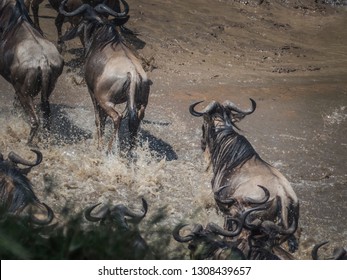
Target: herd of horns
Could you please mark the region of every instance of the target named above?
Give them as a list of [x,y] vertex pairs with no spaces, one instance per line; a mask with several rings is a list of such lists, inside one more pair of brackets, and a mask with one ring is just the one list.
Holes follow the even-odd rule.
[[[36,161],[28,161],[12,151],[7,157],[0,153],[0,199],[2,216],[29,217],[29,223],[39,227],[48,227],[55,218],[52,209],[35,195],[33,185],[27,176],[31,169],[41,163],[43,157],[38,148],[38,134],[41,129],[49,131],[52,118],[49,99],[63,70],[64,60],[60,51],[67,46],[63,42],[79,36],[84,50],[84,78],[94,107],[98,149],[111,151],[115,141],[119,141],[119,129],[122,120],[126,120],[129,136],[126,156],[134,156],[131,152],[137,143],[137,134],[147,106],[151,83],[137,54],[127,43],[125,34],[135,34],[123,25],[129,20],[129,4],[124,0],[49,0],[50,6],[58,12],[55,21],[58,34],[57,46],[45,38],[39,23],[38,10],[43,0],[0,0],[0,75],[13,86],[16,99],[22,107],[29,120],[30,130],[27,142],[36,157]],[[251,106],[244,110],[228,100],[222,103],[214,101],[199,110],[202,101],[191,104],[188,109],[191,115],[202,119],[201,148],[206,155],[213,172],[211,186],[216,207],[224,220],[223,226],[215,223],[189,225],[181,224],[172,229],[172,236],[177,242],[188,243],[189,255],[193,259],[294,259],[293,253],[298,249],[299,200],[287,179],[274,167],[262,159],[247,139],[239,133],[238,122],[255,111],[257,102],[250,98]],[[126,243],[133,255],[124,254],[124,258],[144,258],[150,248],[140,233],[136,225],[145,217],[148,207],[146,200],[142,199],[142,211],[134,211],[121,204],[110,206],[95,204],[84,211],[86,221],[94,222],[105,228],[109,228],[125,236],[132,236],[131,242]],[[106,148],[104,146],[104,131],[107,117],[113,121],[113,131]],[[346,249],[342,247],[335,250],[331,259],[347,259]],[[34,98],[40,93],[42,119],[36,112]],[[312,248],[312,257],[319,260],[318,249],[327,243],[323,242]],[[61,27],[67,19],[72,27],[63,35]],[[125,115],[117,111],[116,105],[124,103],[126,107]],[[29,17],[29,6],[32,10],[34,21]]]

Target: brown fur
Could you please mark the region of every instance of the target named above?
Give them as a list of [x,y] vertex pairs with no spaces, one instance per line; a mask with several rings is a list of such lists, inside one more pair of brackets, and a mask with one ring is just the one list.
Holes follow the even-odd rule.
[[[31,144],[38,130],[40,122],[35,110],[33,98],[41,91],[41,106],[45,122],[45,127],[49,127],[50,110],[49,99],[58,78],[62,72],[64,63],[62,58],[54,45],[42,36],[39,31],[34,28],[23,7],[18,3],[13,0],[4,0],[0,9],[1,13],[0,20],[0,25],[4,28],[4,32],[0,33],[0,73],[6,80],[12,84],[19,101],[29,118],[31,129],[27,143]],[[12,15],[18,15],[12,19]]]

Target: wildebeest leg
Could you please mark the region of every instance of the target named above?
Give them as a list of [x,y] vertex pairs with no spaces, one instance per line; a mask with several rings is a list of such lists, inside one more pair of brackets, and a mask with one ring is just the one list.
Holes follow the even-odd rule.
[[95,105],[98,107],[94,107],[95,109],[95,121],[97,128],[98,146],[99,151],[103,146],[103,137],[105,129],[105,126],[107,115],[102,108],[99,107],[101,106]]
[[33,97],[37,95],[40,89],[38,82],[41,80],[40,76],[40,72],[35,68],[32,69],[28,70],[24,73],[20,71],[14,73],[14,76],[25,78],[23,79],[19,79],[12,85],[15,89],[18,99],[24,111],[29,118],[29,123],[30,121],[31,128],[28,140],[28,145],[32,145],[33,138],[37,133],[40,123],[39,119],[36,113],[34,104]]
[[29,120],[31,128],[27,144],[32,146],[33,139],[37,133],[40,124],[39,119],[35,111],[35,109],[32,97],[27,94],[22,94],[18,92],[16,92],[16,93],[21,104],[25,112],[29,118]]
[[49,98],[55,86],[56,80],[57,78],[48,71],[46,70],[42,70],[41,73],[41,109],[43,113],[43,126],[44,128],[49,130],[50,128],[50,122],[51,112],[50,107]]
[[112,107],[114,107],[113,110],[115,111],[110,112],[110,114],[108,113],[112,119],[114,124],[114,131],[113,135],[112,135],[108,145],[108,152],[111,152],[112,148],[112,146],[114,139],[118,140],[118,135],[120,124],[122,119],[122,115],[117,113],[115,109],[115,106]]
[[[288,210],[289,223],[291,224],[294,219],[297,226],[298,225],[299,209],[299,205],[295,205],[294,206],[293,201]],[[293,253],[294,252],[298,249],[299,244],[298,240],[299,236],[298,237],[294,234],[293,234],[291,235],[290,235],[287,241],[288,243],[289,251]],[[298,232],[295,233],[298,234]]]
[[40,30],[41,30],[39,23],[39,19],[38,15],[39,9],[39,5],[44,1],[42,0],[33,0],[31,4],[31,8],[33,13],[34,21],[35,26]]
[[[95,114],[95,123],[97,127],[99,140],[101,139],[105,125],[106,120],[105,116],[109,116],[112,119],[114,127],[114,131],[108,144],[108,146],[107,153],[111,152],[114,139],[117,139],[120,123],[122,119],[122,115],[117,112],[117,108],[116,107],[112,102],[108,101],[103,102],[100,104],[98,104],[93,94],[90,91],[92,99],[92,100],[94,104]],[[102,96],[100,93],[99,94]],[[97,107],[100,106],[99,108]]]
[[58,14],[55,20],[55,25],[57,30],[58,38],[57,45],[58,50],[60,53],[64,50],[65,46],[64,42],[61,40],[62,34],[62,27],[64,22],[65,16],[59,13]]
[[94,93],[90,90],[89,91],[93,105],[95,116],[95,123],[97,130],[97,142],[98,140],[97,146],[98,150],[101,150],[103,146],[103,136],[104,134],[105,126],[107,115],[103,109],[104,108],[100,107],[95,97]]

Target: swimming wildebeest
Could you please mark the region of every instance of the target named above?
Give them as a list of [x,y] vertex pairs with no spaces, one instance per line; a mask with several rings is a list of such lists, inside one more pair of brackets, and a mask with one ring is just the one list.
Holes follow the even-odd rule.
[[[294,259],[292,255],[291,255],[280,247],[267,243],[268,239],[268,235],[261,236],[258,231],[259,229],[247,221],[250,214],[258,211],[267,210],[270,205],[266,203],[270,197],[269,191],[265,188],[261,187],[264,191],[266,197],[260,201],[256,202],[257,206],[250,208],[239,214],[238,218],[228,218],[228,223],[233,222],[233,229],[229,230],[226,230],[213,223],[209,223],[204,229],[200,224],[194,226],[190,233],[185,236],[180,236],[180,230],[186,225],[180,225],[174,229],[173,236],[177,242],[189,242],[190,255],[191,259],[246,259],[253,260],[258,259],[265,260],[288,259]],[[248,230],[250,233],[247,241],[248,243],[248,250],[238,248],[240,241],[236,237],[243,235],[243,230]],[[231,236],[234,240],[230,240]]]
[[262,201],[264,196],[264,187],[269,192],[270,197],[266,203],[266,210],[258,211],[251,214],[246,224],[251,231],[244,231],[245,236],[241,237],[244,241],[244,245],[240,244],[240,248],[248,246],[247,238],[258,230],[260,236],[266,234],[273,246],[279,245],[287,240],[291,251],[295,251],[297,247],[297,242],[294,236],[298,225],[299,211],[299,204],[298,199],[288,180],[275,168],[263,160],[254,149],[248,140],[236,131],[237,127],[236,123],[243,119],[247,115],[253,113],[256,107],[255,101],[251,99],[252,107],[246,110],[241,109],[229,100],[221,104],[215,101],[212,102],[199,113],[195,108],[201,102],[197,102],[191,105],[189,109],[192,116],[203,117],[201,148],[207,153],[213,168],[212,189],[218,206],[225,217],[225,229],[231,229],[232,225],[227,219],[237,217],[245,210]]
[[[190,255],[191,259],[247,259],[247,257],[243,251],[238,248],[238,241],[234,242],[227,239],[231,237],[236,237],[240,235],[245,226],[247,217],[253,212],[263,210],[265,210],[267,206],[263,203],[260,203],[261,205],[246,210],[236,218],[230,218],[228,222],[233,222],[234,225],[232,230],[226,230],[214,223],[208,223],[205,228],[199,224],[195,225],[189,234],[185,236],[180,236],[180,230],[187,225],[179,225],[174,229],[173,234],[174,239],[179,242],[189,242]],[[266,197],[264,202],[266,202],[269,198],[269,193],[264,189]]]
[[30,122],[31,128],[28,140],[28,144],[33,144],[33,140],[38,131],[40,122],[35,109],[34,98],[41,91],[41,108],[43,112],[44,127],[49,129],[50,109],[49,98],[55,86],[57,80],[62,72],[64,63],[62,58],[54,45],[46,39],[33,25],[22,0],[3,0],[0,4],[0,74],[14,87],[16,96],[28,117]]
[[[31,213],[30,217],[33,222],[37,224],[44,225],[49,224],[52,220],[54,215],[50,207],[40,201],[34,193],[32,184],[26,175],[30,172],[31,168],[41,163],[42,159],[42,154],[37,150],[31,150],[37,155],[36,162],[29,162],[13,152],[9,153],[8,159],[4,159],[3,155],[0,152],[0,206],[5,215],[6,213],[17,215],[21,214],[25,209],[30,208]],[[47,212],[47,218],[42,220],[35,217],[32,213],[39,209]],[[26,166],[25,168],[20,168],[18,164]]]
[[[92,214],[95,208],[99,206],[101,203],[88,207],[85,211],[85,217],[88,221],[99,222],[101,227],[108,231],[113,231],[115,236],[111,237],[119,243],[117,250],[121,250],[124,251],[124,258],[144,259],[149,253],[149,249],[147,243],[142,237],[138,228],[138,225],[147,213],[148,207],[146,200],[142,198],[142,211],[134,211],[130,209],[122,204],[111,206],[102,207],[97,213]],[[129,225],[130,222],[133,225]]]
[[[209,223],[205,228],[200,224],[196,224],[187,236],[183,236],[180,234],[180,230],[187,225],[180,225],[175,228],[173,232],[173,236],[176,241],[181,242],[189,242],[188,248],[190,251],[190,258],[193,259],[203,260],[205,259],[224,260],[228,259],[232,260],[241,259],[246,259],[246,257],[241,250],[237,248],[236,244],[225,240],[224,235],[225,230],[221,229],[219,226],[215,228],[215,224]],[[241,233],[236,230],[235,237]],[[233,236],[230,231],[227,236]]]
[[[118,137],[118,132],[123,116],[116,107],[117,104],[126,103],[130,136],[129,148],[134,146],[140,123],[143,118],[148,101],[149,92],[151,83],[142,67],[141,63],[126,44],[119,31],[119,26],[124,24],[128,19],[129,7],[125,0],[121,0],[124,6],[124,11],[119,13],[114,11],[104,4],[100,4],[95,7],[85,4],[74,11],[70,12],[66,12],[64,8],[65,0],[60,7],[60,12],[66,16],[70,16],[83,15],[84,20],[83,24],[84,28],[86,47],[85,79],[94,107],[98,141],[98,147],[101,149],[107,116],[112,119],[114,127],[114,132],[108,144],[108,151],[112,149],[113,140]],[[108,19],[101,15],[107,14],[114,19]]]

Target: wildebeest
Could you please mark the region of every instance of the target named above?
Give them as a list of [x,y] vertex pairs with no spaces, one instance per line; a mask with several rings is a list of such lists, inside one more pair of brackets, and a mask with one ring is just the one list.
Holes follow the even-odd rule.
[[[32,150],[36,155],[37,157],[35,162],[28,161],[13,152],[9,153],[8,158],[6,161],[0,152],[0,206],[3,212],[6,213],[17,215],[21,214],[25,209],[30,208],[31,212],[38,210],[47,212],[47,218],[42,220],[37,218],[31,213],[30,217],[34,223],[44,225],[49,224],[52,220],[54,215],[50,207],[40,201],[34,193],[32,184],[26,175],[30,172],[31,168],[41,163],[42,159],[42,155],[40,151],[36,150]],[[19,164],[26,166],[25,168],[19,168]]]
[[[264,204],[259,206],[246,210],[236,218],[230,218],[229,222],[233,221],[233,229],[229,230],[226,230],[214,223],[208,223],[205,228],[200,224],[195,225],[189,234],[185,236],[180,236],[180,230],[187,225],[179,225],[174,229],[173,234],[174,239],[179,242],[189,242],[190,255],[191,259],[247,259],[247,257],[243,251],[237,248],[238,242],[234,242],[226,239],[226,237],[236,237],[240,235],[246,223],[246,219],[251,213],[256,211],[265,210],[266,206]],[[267,200],[269,197],[269,193],[267,192]]]
[[[347,248],[339,247],[334,249],[333,254],[331,257],[327,258],[328,261],[328,259],[333,260],[347,260]],[[320,258],[318,255],[318,251],[320,247],[324,246],[325,244],[330,243],[327,241],[325,241],[315,245],[312,251],[312,259],[315,260],[319,260]]]
[[[196,224],[193,228],[189,234],[185,236],[180,236],[180,230],[187,225],[181,225],[177,226],[173,232],[173,236],[176,241],[181,242],[189,242],[188,248],[190,251],[190,258],[193,259],[203,260],[208,259],[215,259],[219,260],[224,259],[246,259],[246,257],[242,251],[234,244],[225,240],[223,234],[224,230],[219,227],[214,227],[214,224],[208,224],[205,229],[201,224]],[[235,236],[239,234],[241,232],[237,232]]]
[[[88,3],[93,6],[94,6],[103,2],[117,11],[120,11],[120,5],[119,0],[68,0],[66,3],[66,11],[72,11],[79,7],[84,3]],[[61,51],[63,43],[61,40],[62,34],[62,27],[65,20],[65,16],[59,12],[59,7],[63,0],[48,0],[48,1],[52,8],[58,12],[57,16],[55,19],[55,25],[57,30],[58,36],[58,46]],[[27,0],[27,7],[31,6],[33,14],[34,22],[35,26],[41,30],[39,20],[39,5],[45,0]],[[72,26],[78,25],[81,19],[81,18],[77,16],[68,18]],[[83,43],[83,37],[81,37],[82,45]]]
[[[146,200],[142,198],[142,211],[140,212],[131,210],[122,204],[114,205],[116,206],[107,206],[100,209],[97,213],[93,214],[94,209],[100,205],[100,203],[89,207],[85,210],[85,218],[89,221],[98,222],[108,230],[114,231],[114,239],[120,240],[118,250],[124,250],[124,258],[144,259],[149,253],[149,249],[147,243],[142,237],[138,228],[138,225],[147,213],[148,207]],[[133,226],[129,226],[130,222]]]
[[[65,0],[60,7],[60,12],[66,16],[70,16],[83,15],[85,27],[86,49],[85,78],[94,107],[98,141],[98,147],[102,147],[102,142],[107,116],[112,119],[114,126],[114,132],[108,144],[108,151],[111,150],[114,139],[117,138],[120,125],[123,117],[116,107],[117,104],[126,103],[130,136],[130,148],[134,146],[140,123],[143,118],[148,101],[150,82],[140,62],[126,44],[118,29],[119,26],[124,24],[128,19],[129,7],[125,0],[121,0],[124,6],[124,11],[120,13],[114,11],[104,4],[99,4],[94,8],[88,4],[84,4],[73,12],[66,12],[64,9]],[[107,14],[115,18],[107,19],[101,15]]]
[[62,72],[64,63],[62,58],[54,45],[46,39],[43,36],[33,25],[22,0],[3,0],[0,4],[0,73],[7,81],[13,85],[17,97],[26,114],[28,115],[31,127],[28,140],[28,144],[33,144],[33,140],[38,130],[40,122],[35,109],[34,98],[41,91],[41,108],[43,112],[44,124],[44,128],[49,128],[50,110],[49,98],[55,86],[57,80]]
[[[279,246],[272,246],[265,241],[267,241],[266,236],[260,236],[257,231],[258,229],[248,222],[248,217],[251,213],[268,209],[269,205],[267,204],[270,194],[264,187],[260,187],[265,191],[265,198],[255,203],[260,205],[250,208],[239,214],[239,218],[228,218],[228,222],[233,224],[233,230],[226,230],[213,223],[208,223],[205,229],[199,224],[195,226],[187,236],[180,236],[180,231],[185,225],[178,225],[173,232],[173,236],[177,242],[189,242],[190,255],[191,259],[245,259],[254,260],[258,259],[265,260],[288,259],[294,259],[294,257]],[[249,230],[251,233],[247,240],[249,249],[246,251],[239,248],[240,241],[235,237],[242,235],[243,230]],[[231,236],[235,240],[229,240]]]
[[288,240],[291,253],[297,249],[297,242],[294,234],[298,226],[299,210],[299,204],[298,199],[288,180],[275,168],[263,160],[244,136],[235,131],[236,123],[254,111],[257,103],[251,99],[252,107],[246,110],[241,109],[229,100],[221,104],[215,101],[212,102],[199,113],[195,108],[202,101],[192,104],[189,109],[192,116],[203,117],[202,136],[202,148],[208,155],[213,168],[212,187],[217,205],[225,216],[225,229],[232,228],[232,223],[227,222],[229,217],[238,217],[245,209],[249,209],[255,202],[259,203],[262,199],[264,190],[256,186],[263,186],[269,191],[270,197],[266,203],[268,209],[255,212],[250,215],[247,225],[253,231],[245,231],[247,237],[243,236],[244,244],[240,244],[240,248],[248,246],[246,239],[257,231],[261,234],[270,237],[271,246],[279,245]]

